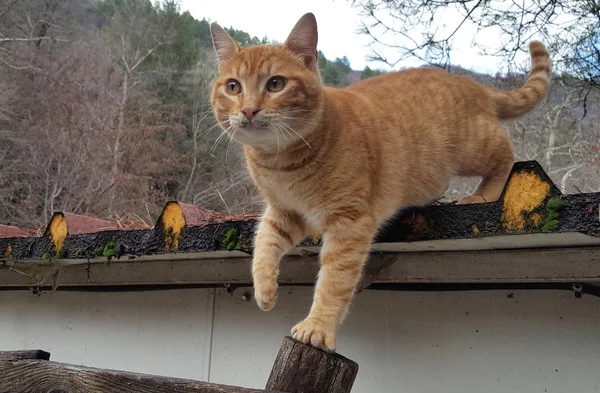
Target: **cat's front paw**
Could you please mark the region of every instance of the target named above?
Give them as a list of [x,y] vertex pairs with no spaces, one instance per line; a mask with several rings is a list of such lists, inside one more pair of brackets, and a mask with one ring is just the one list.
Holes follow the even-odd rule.
[[328,352],[335,352],[336,344],[336,330],[334,326],[322,322],[315,318],[308,317],[304,320],[292,328],[292,336],[297,340]]
[[256,302],[260,308],[264,311],[268,311],[272,309],[275,305],[277,300],[278,294],[278,285],[276,281],[262,281],[255,284],[255,298]]

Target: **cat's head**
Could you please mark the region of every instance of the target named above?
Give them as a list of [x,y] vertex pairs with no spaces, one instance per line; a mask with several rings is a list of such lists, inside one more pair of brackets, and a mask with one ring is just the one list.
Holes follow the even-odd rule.
[[315,118],[319,116],[322,96],[322,85],[318,69],[317,38],[317,25],[313,13],[307,13],[297,23],[283,45],[261,45],[241,48],[221,27],[214,23],[211,26],[211,32],[219,63],[219,72],[212,89],[211,102],[216,117],[222,128],[236,140],[244,144],[265,148],[278,148],[300,140],[315,127]]

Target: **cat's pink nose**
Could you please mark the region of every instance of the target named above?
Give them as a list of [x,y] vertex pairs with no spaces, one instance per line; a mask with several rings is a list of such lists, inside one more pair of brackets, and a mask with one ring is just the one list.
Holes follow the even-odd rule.
[[255,116],[261,109],[258,109],[254,107],[247,107],[242,110],[245,116],[248,120],[252,120]]

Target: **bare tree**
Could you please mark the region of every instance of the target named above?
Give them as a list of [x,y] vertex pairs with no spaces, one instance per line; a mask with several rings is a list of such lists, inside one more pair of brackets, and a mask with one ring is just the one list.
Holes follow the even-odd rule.
[[[118,115],[117,122],[113,130],[113,137],[109,147],[112,164],[110,174],[112,183],[116,184],[120,177],[121,167],[124,150],[122,141],[127,130],[126,118],[127,106],[137,86],[141,83],[138,78],[142,75],[146,65],[152,61],[153,56],[161,45],[165,45],[169,40],[172,33],[168,26],[161,24],[156,11],[152,3],[142,0],[124,0],[120,6],[114,8],[110,23],[105,30],[110,41],[109,48],[109,54],[112,61],[121,67],[121,92],[117,100],[118,108]],[[114,203],[116,196],[116,187],[112,187],[110,195],[111,199],[109,206],[109,212],[114,213]]]
[[[570,75],[587,86],[600,87],[600,3],[596,0],[535,0],[513,1],[491,0],[351,0],[352,4],[359,8],[363,17],[362,32],[372,39],[372,59],[395,66],[405,59],[415,58],[427,63],[444,66],[449,64],[454,40],[459,32],[473,26],[480,32],[486,30],[494,33],[497,39],[493,42],[479,40],[475,35],[474,42],[483,54],[501,56],[510,64],[518,52],[527,51],[528,42],[535,37],[541,37],[549,46],[552,52],[555,69]],[[384,47],[393,51],[383,51]]]
[[[584,174],[586,170],[592,167],[598,159],[598,155],[594,151],[594,129],[597,125],[597,120],[580,121],[569,113],[576,108],[579,102],[578,92],[557,80],[565,93],[560,102],[547,103],[543,109],[543,115],[536,121],[530,121],[528,125],[522,120],[515,120],[509,130],[512,137],[519,142],[518,147],[522,159],[535,160],[542,162],[546,171],[563,191],[570,192],[585,189],[589,191],[600,188],[600,178]],[[581,176],[577,176],[581,170]]]
[[72,37],[74,23],[72,22],[79,17],[75,0],[48,0],[43,2],[32,0],[0,0],[0,65],[14,70],[37,69],[33,63],[37,52],[29,50],[32,45],[41,51],[46,50],[54,44],[68,42]]

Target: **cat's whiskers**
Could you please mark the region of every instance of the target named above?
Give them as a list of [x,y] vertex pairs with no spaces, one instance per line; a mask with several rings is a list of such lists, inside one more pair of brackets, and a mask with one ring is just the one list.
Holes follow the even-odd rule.
[[211,154],[214,153],[215,150],[219,142],[224,136],[228,136],[229,135],[229,131],[233,128],[233,126],[229,126],[228,128],[222,131],[222,132],[216,140],[211,148]]
[[280,124],[288,130],[292,132],[302,139],[309,149],[312,148],[311,146],[302,135],[295,131],[290,125],[283,121],[280,121],[279,124]]
[[229,141],[227,145],[225,157],[225,163],[227,166],[228,158],[228,153],[231,143],[233,139],[234,141],[235,135],[239,129],[238,127],[234,127],[233,131],[229,136],[228,134],[229,140]]
[[287,141],[287,136],[292,137],[292,134],[281,125],[276,122],[269,121],[269,123],[273,125],[276,129],[281,131],[283,136]]
[[309,120],[301,118],[295,117],[284,116],[280,116],[280,118],[290,120],[295,121],[306,124],[315,125],[322,125],[322,123],[317,122],[313,122]]
[[275,133],[277,140],[277,147],[276,151],[275,160],[277,160],[280,148],[279,131],[278,133],[277,128],[275,128]]
[[210,151],[212,155],[213,154],[215,150],[217,145],[224,135],[226,135],[226,131],[225,130],[221,132],[221,134],[217,138],[211,147]]
[[[219,126],[221,126],[222,125],[218,123],[201,132],[196,138],[198,139],[212,130],[213,130]],[[228,120],[227,121],[228,123]]]
[[196,136],[196,140],[218,127],[226,124],[230,124],[230,120],[232,116],[229,114],[224,112],[212,111],[213,113],[222,115],[227,119],[223,122],[224,124],[223,125],[218,122],[207,129],[201,132]]
[[283,134],[282,129],[279,128],[276,123],[273,122],[269,120],[266,120],[273,126],[272,128],[277,139],[277,148],[275,158],[275,160],[277,160],[280,148],[280,143],[279,136],[280,132],[281,134],[287,141],[287,138],[285,134]]
[[323,112],[326,110],[324,109],[288,109],[286,110],[283,111],[287,113],[294,112]]
[[201,117],[203,118],[198,121],[201,121],[208,117],[211,114],[215,112],[214,110],[210,109],[208,110],[196,113],[188,117],[184,118],[184,120],[187,120],[199,117]]

